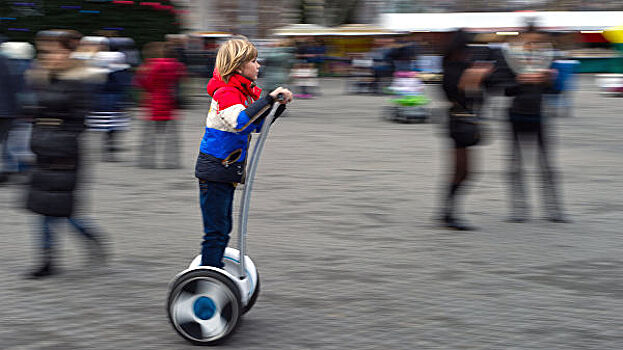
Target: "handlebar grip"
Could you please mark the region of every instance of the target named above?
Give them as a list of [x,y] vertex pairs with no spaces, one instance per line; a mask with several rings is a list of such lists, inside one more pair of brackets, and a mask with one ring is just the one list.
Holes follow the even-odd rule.
[[279,93],[276,98],[277,101],[282,102],[285,100],[285,97],[283,93]]

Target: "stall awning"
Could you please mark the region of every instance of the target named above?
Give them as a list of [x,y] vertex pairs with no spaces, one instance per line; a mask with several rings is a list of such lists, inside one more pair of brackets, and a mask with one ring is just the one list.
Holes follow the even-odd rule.
[[600,30],[623,24],[623,11],[544,11],[542,12],[485,12],[463,13],[391,13],[383,14],[381,18],[381,26],[386,29],[396,31],[450,31],[462,28],[474,31],[510,31],[524,28],[528,19],[536,19],[536,25],[543,29],[560,31],[571,30]]

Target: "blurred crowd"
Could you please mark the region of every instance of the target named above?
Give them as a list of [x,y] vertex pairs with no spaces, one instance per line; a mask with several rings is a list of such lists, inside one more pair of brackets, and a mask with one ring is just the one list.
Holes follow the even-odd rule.
[[[74,30],[48,30],[37,33],[35,45],[25,42],[3,42],[0,47],[2,63],[2,86],[6,94],[3,100],[1,136],[3,160],[0,181],[5,182],[12,175],[27,171],[36,159],[28,146],[32,127],[36,124],[42,108],[38,94],[35,88],[37,80],[32,77],[45,73],[56,77],[58,73],[70,70],[78,72],[86,92],[84,128],[88,130],[102,131],[103,137],[103,161],[117,161],[117,153],[124,149],[120,143],[119,133],[130,129],[132,119],[129,111],[140,105],[148,111],[140,116],[145,122],[145,129],[153,129],[145,134],[143,141],[147,149],[157,137],[154,132],[165,134],[175,142],[173,122],[177,117],[176,111],[180,106],[182,97],[180,85],[185,74],[184,56],[180,53],[178,43],[174,36],[163,42],[148,43],[143,48],[142,56],[132,38],[95,36],[83,36]],[[68,65],[61,70],[53,60],[61,48],[48,44],[59,40],[68,42],[64,50],[69,50]],[[141,166],[156,167],[152,160],[138,160]],[[147,152],[145,148],[142,157],[146,159],[154,156],[155,152]],[[175,161],[169,159],[167,167],[175,167]],[[176,149],[167,149],[167,153],[176,154]]]
[[[441,82],[443,70],[442,64],[444,45],[450,40],[452,33],[437,33],[433,36],[413,34],[403,35],[382,35],[336,39],[318,36],[274,37],[270,39],[254,40],[260,52],[258,59],[262,65],[258,85],[269,90],[280,84],[287,84],[295,93],[297,98],[311,98],[322,93],[318,88],[319,77],[338,77],[346,79],[345,94],[393,94],[404,88],[404,84],[418,90],[421,84]],[[219,37],[196,37],[189,35],[179,37],[179,53],[178,60],[186,64],[190,75],[207,79],[211,77],[214,67],[214,60],[218,46],[224,39]],[[494,33],[473,34],[470,46],[485,56],[491,51],[495,51],[508,46],[516,39],[516,35],[498,35]],[[552,52],[556,61],[573,60],[568,49],[577,47],[577,41],[569,36],[554,34],[549,37]]]
[[[551,150],[551,133],[548,116],[570,116],[572,101],[569,92],[573,84],[573,73],[578,63],[569,57],[563,41],[529,23],[523,31],[509,35],[468,33],[461,31],[449,33],[440,42],[432,43],[413,36],[377,36],[365,46],[335,56],[336,48],[319,38],[309,37],[268,41],[261,50],[263,69],[260,85],[271,87],[278,83],[288,82],[299,98],[311,98],[319,95],[318,77],[336,75],[347,78],[345,93],[387,95],[391,106],[383,112],[385,119],[401,122],[425,122],[432,116],[431,98],[427,94],[427,84],[435,83],[441,85],[450,106],[444,119],[448,135],[454,145],[451,149],[451,175],[441,196],[440,223],[451,229],[470,230],[475,228],[463,219],[457,204],[472,172],[473,146],[484,142],[483,120],[490,117],[509,121],[509,167],[508,174],[511,210],[509,222],[522,222],[528,220],[530,215],[524,182],[524,159],[531,153],[536,153],[542,182],[544,217],[553,222],[568,222],[562,203],[557,172]],[[509,105],[492,107],[497,97],[503,97]]]
[[[74,30],[48,30],[37,33],[34,46],[26,42],[5,42],[1,44],[0,67],[0,140],[2,147],[2,164],[0,181],[6,182],[23,174],[28,174],[26,208],[41,216],[40,231],[41,264],[31,271],[29,277],[38,278],[54,273],[54,228],[59,220],[66,219],[86,240],[90,255],[96,262],[102,262],[106,256],[103,233],[86,218],[79,215],[80,196],[76,193],[85,177],[81,136],[84,130],[100,131],[103,135],[103,161],[115,161],[121,148],[119,133],[127,131],[133,122],[129,110],[139,103],[145,109],[140,118],[144,120],[142,144],[138,166],[152,168],[158,167],[157,157],[160,152],[164,154],[164,168],[179,168],[176,123],[181,81],[185,75],[185,66],[176,59],[175,41],[145,44],[142,61],[132,39],[100,36],[83,36]],[[158,142],[164,150],[159,152]]]

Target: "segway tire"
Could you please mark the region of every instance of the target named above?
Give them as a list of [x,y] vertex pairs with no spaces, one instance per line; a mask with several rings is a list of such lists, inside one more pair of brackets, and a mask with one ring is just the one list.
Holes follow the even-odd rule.
[[257,281],[256,284],[255,289],[249,300],[248,304],[244,307],[243,314],[246,314],[254,305],[255,304],[260,292],[260,278],[259,271],[256,270]]
[[178,334],[191,343],[198,345],[215,345],[223,342],[235,332],[242,313],[240,293],[237,286],[227,277],[215,271],[206,269],[196,269],[189,271],[181,276],[174,282],[167,299],[167,311],[170,322]]

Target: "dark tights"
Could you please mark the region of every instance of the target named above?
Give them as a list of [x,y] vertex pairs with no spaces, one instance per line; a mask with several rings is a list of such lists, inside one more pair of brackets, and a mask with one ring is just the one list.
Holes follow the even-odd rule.
[[469,171],[469,152],[467,148],[464,147],[460,148],[454,148],[454,171],[447,195],[445,205],[445,212],[444,214],[446,218],[454,217],[455,207],[455,198],[460,188],[468,177]]

